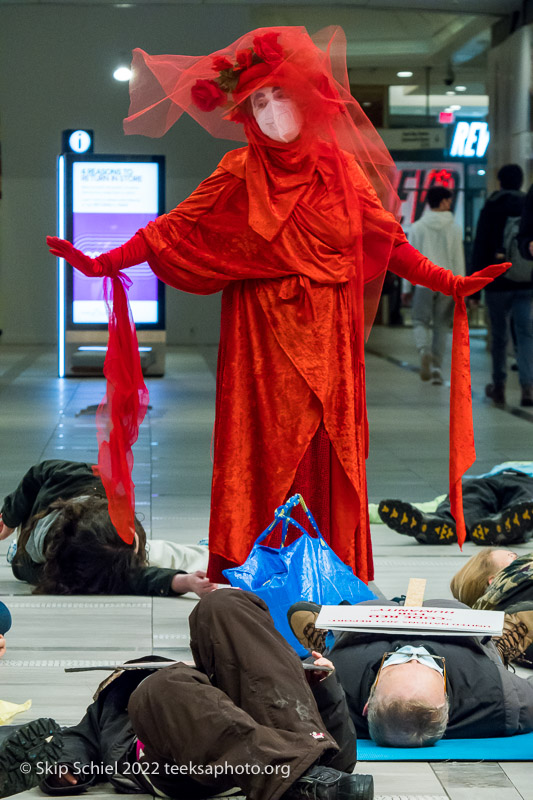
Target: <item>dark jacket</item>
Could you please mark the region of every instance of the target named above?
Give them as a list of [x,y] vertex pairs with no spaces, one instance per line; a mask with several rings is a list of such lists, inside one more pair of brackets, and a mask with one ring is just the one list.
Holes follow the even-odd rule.
[[[504,230],[508,218],[522,215],[526,196],[524,192],[516,190],[499,190],[489,197],[480,213],[478,221],[472,254],[471,263],[467,270],[467,274],[472,274],[491,264],[503,260],[496,255],[504,251],[503,244]],[[533,282],[516,282],[502,276],[497,278],[485,287],[485,291],[508,291],[531,290],[533,286]]]
[[[48,460],[32,466],[24,476],[16,490],[5,498],[1,511],[3,522],[9,527],[13,528],[26,523],[35,515],[45,510],[55,501],[90,494],[105,496],[104,487],[99,477],[95,476],[92,464],[59,460]],[[171,589],[172,578],[179,570],[140,566],[130,572],[126,581],[118,593],[123,594],[150,596],[175,596]],[[38,582],[43,565],[34,562],[24,550],[19,549],[12,564],[13,573],[17,579],[33,584]]]
[[519,249],[524,258],[533,260],[529,250],[529,244],[533,239],[533,184],[528,191],[524,202],[518,238]]
[[[345,692],[351,716],[359,738],[369,738],[367,720],[362,714],[384,653],[393,651],[406,644],[424,645],[431,653],[445,657],[450,713],[445,738],[478,738],[506,736],[533,731],[533,683],[510,672],[504,667],[492,642],[471,637],[447,636],[408,636],[350,633],[340,634],[328,656],[334,664]],[[457,601],[429,601],[423,605],[468,608]]]

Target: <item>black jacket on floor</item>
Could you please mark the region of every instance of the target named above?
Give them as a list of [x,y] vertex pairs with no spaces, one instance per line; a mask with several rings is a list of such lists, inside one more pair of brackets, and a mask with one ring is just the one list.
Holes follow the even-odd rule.
[[[31,467],[24,476],[16,490],[5,498],[1,511],[3,522],[11,529],[28,522],[34,515],[46,510],[55,500],[64,500],[83,495],[97,495],[105,497],[105,490],[99,477],[95,476],[92,464],[59,460],[46,460]],[[171,588],[172,577],[177,573],[183,573],[183,570],[168,569],[146,566],[140,566],[130,572],[119,594],[150,596],[175,596]],[[42,565],[34,562],[25,550],[19,549],[12,564],[13,575],[18,579],[35,585],[39,581]]]

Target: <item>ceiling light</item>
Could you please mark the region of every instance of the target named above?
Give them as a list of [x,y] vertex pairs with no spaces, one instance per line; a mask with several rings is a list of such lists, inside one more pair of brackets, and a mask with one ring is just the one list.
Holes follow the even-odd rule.
[[129,67],[121,66],[114,71],[113,76],[117,81],[125,82],[130,80],[131,76],[131,71]]
[[455,87],[455,90],[459,92],[463,92],[467,91],[467,87],[465,86],[460,85]]
[[479,169],[478,168],[477,173],[480,176],[484,176],[486,173],[487,172],[483,169]]
[[448,96],[455,96],[456,92],[452,90],[448,90],[444,93]]
[[461,110],[462,106],[457,104],[453,104],[455,105],[450,105],[449,108],[450,111],[456,111]]
[[413,72],[411,71],[401,71],[397,72],[397,77],[402,78],[409,78],[413,76]]

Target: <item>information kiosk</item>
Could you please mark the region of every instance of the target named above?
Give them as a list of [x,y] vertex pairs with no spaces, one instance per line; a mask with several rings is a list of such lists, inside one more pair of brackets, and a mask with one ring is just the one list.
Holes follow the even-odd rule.
[[[164,212],[164,156],[129,156],[65,153],[58,158],[58,236],[73,242],[74,246],[93,257],[119,246],[133,236],[137,230]],[[101,375],[107,347],[107,309],[103,294],[103,280],[87,277],[58,258],[58,307],[59,311],[58,352],[58,376]],[[127,275],[133,282],[127,293],[137,330],[143,373],[150,376],[164,375],[166,331],[165,325],[164,285],[158,280],[145,262],[127,270]]]

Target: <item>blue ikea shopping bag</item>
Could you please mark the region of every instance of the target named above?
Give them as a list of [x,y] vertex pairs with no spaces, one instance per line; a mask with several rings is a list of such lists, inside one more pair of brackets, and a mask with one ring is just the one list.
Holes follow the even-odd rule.
[[[344,601],[354,604],[367,600],[376,599],[376,595],[345,565],[324,540],[311,513],[307,508],[301,495],[297,493],[275,511],[275,519],[257,539],[246,561],[239,567],[227,569],[223,571],[232,586],[253,592],[265,601],[268,607],[277,629],[299,654],[305,657],[308,653],[291,632],[287,618],[287,611],[292,604],[301,600],[311,601],[320,604],[337,605]],[[298,503],[302,506],[315,535],[311,536],[301,525],[290,516],[292,510]],[[282,542],[280,548],[273,548],[261,543],[282,523]],[[288,546],[284,546],[289,524],[297,527],[302,535]]]

